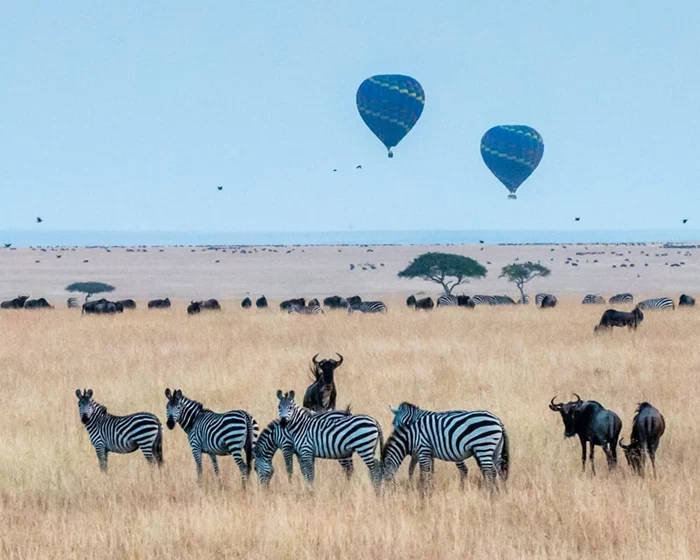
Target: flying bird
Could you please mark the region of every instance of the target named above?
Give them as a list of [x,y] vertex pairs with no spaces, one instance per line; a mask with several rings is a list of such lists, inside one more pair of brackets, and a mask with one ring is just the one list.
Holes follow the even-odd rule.
[[688,222],[688,219],[686,218],[682,220],[682,223],[685,224]]
[[337,173],[337,169],[333,169],[334,174],[336,171]]
[[40,217],[37,217],[36,219],[36,223],[42,223],[43,221],[44,220]]
[[13,243],[5,243],[4,246],[6,248],[10,248],[12,244]]
[[362,165],[357,165],[356,168],[357,170],[361,170],[362,169]]
[[575,217],[575,221],[578,221],[576,222],[580,221],[580,217]]
[[222,191],[223,190],[223,186],[222,185],[218,185],[217,188],[218,191]]

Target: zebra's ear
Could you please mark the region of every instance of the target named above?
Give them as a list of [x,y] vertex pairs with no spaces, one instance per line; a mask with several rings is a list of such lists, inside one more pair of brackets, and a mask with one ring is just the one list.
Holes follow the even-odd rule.
[[80,389],[76,389],[75,393],[78,398],[82,397],[81,396],[81,392]]
[[293,390],[289,391],[288,396],[290,399],[294,399],[295,397],[295,392],[296,391]]
[[93,395],[93,391],[92,389],[88,389],[85,394],[85,396],[89,399],[91,399]]
[[392,414],[397,415],[399,413],[399,409],[396,409],[389,405],[389,408],[392,413]]
[[164,393],[167,399],[168,397],[169,401],[172,397],[172,393],[170,389],[171,388],[166,388]]
[[176,389],[174,392],[174,397],[177,398],[181,398],[182,396],[182,391],[180,389]]
[[279,400],[282,400],[284,396],[282,391],[278,389],[276,395]]

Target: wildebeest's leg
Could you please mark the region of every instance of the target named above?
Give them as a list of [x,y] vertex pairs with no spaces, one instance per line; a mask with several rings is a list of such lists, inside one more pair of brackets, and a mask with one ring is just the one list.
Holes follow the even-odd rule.
[[648,445],[647,449],[652,466],[654,479],[656,477],[655,458],[656,446],[648,443],[647,445]]
[[586,454],[586,442],[584,438],[580,436],[579,435],[582,449],[582,472],[586,473],[585,472]]
[[605,453],[608,466],[609,470],[612,470],[615,466],[614,460],[612,455],[613,453],[612,448],[610,443],[606,443],[606,444],[602,446],[603,452]]
[[594,462],[594,453],[595,445],[591,442],[589,442],[590,448],[590,460],[592,472],[595,477],[596,474]]
[[460,489],[464,489],[467,479],[468,473],[468,469],[464,461],[456,462],[456,466],[460,473]]
[[352,457],[341,459],[340,458],[339,462],[348,480],[351,478],[354,471],[354,467]]
[[213,454],[210,453],[209,456],[211,460],[215,476],[219,477],[220,472],[218,464],[217,456]]
[[231,450],[231,454],[240,471],[242,478],[242,482],[244,489],[250,474],[250,470],[243,458],[242,451],[240,447],[235,449]]
[[107,463],[108,451],[103,447],[97,447],[95,448],[99,463],[100,470],[104,473],[108,472],[107,471]]

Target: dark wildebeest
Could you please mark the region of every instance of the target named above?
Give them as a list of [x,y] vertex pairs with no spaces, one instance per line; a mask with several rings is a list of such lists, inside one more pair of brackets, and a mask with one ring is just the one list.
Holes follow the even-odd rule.
[[257,299],[256,302],[256,307],[259,308],[266,308],[268,307],[268,303],[266,298],[263,294],[263,296]]
[[21,295],[9,301],[4,301],[0,304],[0,308],[5,309],[23,309],[25,303],[29,298],[29,296]]
[[358,305],[362,302],[362,298],[359,296],[354,296],[347,298],[348,307],[349,306]]
[[202,310],[221,310],[221,307],[217,299],[210,299],[208,300],[197,302],[199,303]]
[[323,305],[331,309],[347,309],[348,303],[346,299],[337,295],[326,297],[323,301]]
[[414,295],[410,295],[407,299],[406,301],[406,305],[409,307],[415,307],[416,303],[416,299]]
[[289,310],[293,306],[302,307],[302,308],[306,306],[306,302],[305,298],[297,298],[293,299],[286,300],[280,303],[280,310]]
[[632,312],[626,312],[609,309],[604,312],[598,325],[595,327],[594,332],[597,332],[612,329],[612,327],[627,327],[636,330],[637,328],[642,322],[644,318],[643,312],[637,307],[635,307]]
[[551,308],[552,308],[556,307],[557,303],[557,299],[554,295],[548,294],[542,298],[540,305],[540,309]]
[[461,307],[475,308],[475,303],[470,296],[464,295],[458,295],[457,298],[458,306]]
[[125,299],[127,300],[120,300],[114,303],[122,304],[121,305],[123,310],[124,309],[136,309],[136,304],[134,300],[130,299]]
[[25,301],[24,305],[24,309],[54,309],[45,298],[37,298],[39,299],[29,300]]
[[586,453],[586,441],[590,447],[590,459],[592,471],[595,476],[594,455],[594,449],[596,445],[602,447],[607,459],[609,469],[615,468],[617,461],[617,444],[622,425],[620,418],[613,412],[606,409],[596,401],[583,401],[576,393],[577,400],[566,403],[554,403],[554,397],[551,401],[549,407],[552,411],[560,412],[565,428],[565,437],[572,437],[578,435],[582,449],[582,468],[585,473]]
[[683,307],[687,306],[690,307],[695,306],[695,299],[691,296],[684,294],[682,294],[679,299],[679,307]]
[[201,302],[199,302],[191,301],[190,305],[187,307],[187,311],[188,315],[190,315],[197,314],[201,312]]
[[152,308],[158,309],[171,308],[171,303],[168,297],[164,299],[157,299],[149,301],[148,306],[149,309],[154,309]]
[[624,451],[629,466],[640,476],[644,476],[644,471],[646,459],[646,454],[648,454],[652,464],[654,475],[656,477],[655,462],[655,454],[658,448],[661,437],[665,430],[665,420],[659,411],[648,402],[643,402],[638,405],[633,422],[630,445],[624,445],[621,438],[620,445]]
[[252,307],[252,302],[250,298],[248,297],[247,297],[243,299],[241,303],[241,307],[247,309]]
[[303,406],[315,412],[324,412],[330,410],[335,410],[336,406],[337,391],[334,381],[334,372],[343,362],[343,357],[338,353],[339,360],[325,359],[317,362],[318,353],[312,359],[313,364],[311,370],[315,380],[307,389],[303,401]]
[[422,310],[429,310],[434,308],[434,302],[431,297],[427,297],[415,301],[415,309],[417,310],[421,309]]
[[99,300],[90,301],[83,304],[82,311],[83,314],[112,314],[121,313],[123,310],[123,305],[119,302],[111,302],[103,298]]

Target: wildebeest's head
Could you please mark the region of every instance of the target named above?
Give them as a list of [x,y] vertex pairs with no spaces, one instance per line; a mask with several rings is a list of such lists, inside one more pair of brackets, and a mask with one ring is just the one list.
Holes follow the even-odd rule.
[[633,440],[629,445],[623,444],[622,437],[619,442],[620,447],[623,449],[628,464],[635,473],[640,474],[643,472],[643,465],[642,450],[639,442]]
[[287,393],[283,393],[280,389],[277,392],[277,397],[279,401],[278,408],[281,427],[285,427],[292,418],[297,407],[294,399],[295,397],[295,393],[293,389]]
[[322,379],[323,385],[332,385],[334,378],[334,371],[343,364],[343,356],[337,353],[339,360],[329,359],[325,359],[317,361],[318,353],[312,359],[313,365],[311,366],[311,370],[316,380]]
[[91,389],[85,390],[82,392],[77,388],[75,393],[78,399],[78,404],[80,419],[83,424],[87,424],[94,414],[96,409],[95,403],[92,400],[93,392]]
[[168,388],[166,388],[165,395],[168,400],[166,407],[167,425],[169,429],[173,429],[180,418],[182,410],[182,402],[183,396],[181,390],[177,389],[173,392]]
[[553,397],[550,403],[549,407],[552,411],[556,411],[560,412],[565,428],[565,437],[571,437],[576,435],[575,424],[576,416],[583,402],[580,397],[580,396],[574,393],[578,400],[565,403],[555,403],[554,400],[557,397]]
[[637,321],[639,321],[643,320],[643,313],[639,307],[635,305],[635,307],[632,312],[632,313],[635,317]]

